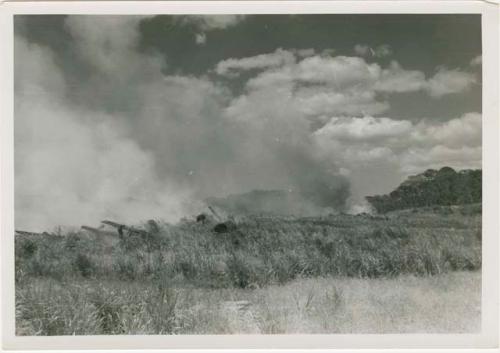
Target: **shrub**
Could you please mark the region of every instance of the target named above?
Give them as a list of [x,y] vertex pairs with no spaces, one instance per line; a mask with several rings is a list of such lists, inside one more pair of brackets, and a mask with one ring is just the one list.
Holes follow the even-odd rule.
[[95,267],[88,256],[84,254],[78,253],[74,261],[74,265],[79,273],[84,277],[90,277],[95,271]]
[[20,255],[24,257],[29,258],[33,256],[37,249],[37,245],[36,244],[33,240],[29,239],[26,239],[22,244],[22,252]]

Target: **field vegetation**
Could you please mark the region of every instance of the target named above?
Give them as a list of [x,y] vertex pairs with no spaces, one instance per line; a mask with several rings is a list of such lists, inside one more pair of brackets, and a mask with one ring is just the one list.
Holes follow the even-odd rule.
[[419,277],[411,275],[404,275],[393,278],[365,279],[343,277],[339,278],[326,277],[297,279],[282,285],[272,285],[253,290],[237,288],[212,289],[204,288],[181,288],[150,281],[101,281],[93,279],[68,280],[63,282],[46,278],[38,278],[24,284],[17,290],[17,335],[155,334],[226,334],[249,333],[271,334],[298,333],[462,333],[480,332],[481,276],[478,271],[470,272],[455,272],[433,276]]
[[[348,332],[431,331],[465,331],[477,328],[480,291],[481,245],[481,205],[424,208],[394,212],[379,216],[342,214],[307,218],[250,216],[233,219],[226,233],[213,232],[215,223],[209,216],[204,223],[186,219],[174,225],[156,221],[139,225],[146,232],[118,235],[108,230],[99,233],[83,230],[40,235],[16,235],[16,323],[18,335],[35,335],[150,333],[221,333]],[[451,313],[444,319],[434,318],[437,309]],[[460,315],[470,319],[455,320]]]

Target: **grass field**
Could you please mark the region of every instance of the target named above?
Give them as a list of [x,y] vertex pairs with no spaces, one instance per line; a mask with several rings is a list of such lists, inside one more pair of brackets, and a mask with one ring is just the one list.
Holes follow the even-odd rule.
[[254,290],[230,288],[226,289],[211,289],[163,288],[147,283],[115,281],[107,282],[88,280],[62,283],[52,279],[40,279],[25,285],[17,291],[17,335],[149,334],[215,334],[256,333],[269,334],[292,333],[451,333],[476,332],[480,331],[481,274],[476,272],[457,272],[429,277],[401,276],[391,279],[328,278],[298,279],[284,285],[274,285]]
[[19,335],[228,333],[417,332],[475,332],[480,328],[481,212],[477,207],[441,207],[432,209],[411,210],[380,216],[358,215],[336,215],[312,218],[272,217],[246,217],[236,220],[228,233],[219,234],[212,231],[214,223],[201,224],[187,219],[175,225],[160,222],[143,224],[148,236],[133,235],[120,237],[106,233],[96,234],[80,230],[61,234],[16,236],[16,327]]

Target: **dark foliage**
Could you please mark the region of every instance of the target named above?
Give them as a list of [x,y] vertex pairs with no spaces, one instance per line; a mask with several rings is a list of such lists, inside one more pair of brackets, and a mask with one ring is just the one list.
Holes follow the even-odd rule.
[[84,277],[90,277],[94,272],[94,266],[90,259],[87,255],[79,253],[76,257],[74,263],[74,265],[78,272]]
[[196,218],[197,223],[198,222],[202,222],[203,223],[207,221],[207,215],[202,213],[203,214],[199,214]]
[[438,205],[442,206],[471,204],[476,203],[480,203],[482,199],[482,170],[464,170],[457,172],[449,167],[444,167],[438,171],[430,169],[421,174],[410,177],[395,190],[387,195],[370,196],[365,199],[380,213],[385,213],[390,211],[420,207]]
[[216,224],[213,230],[217,233],[227,233],[229,230],[228,226],[224,223],[218,223],[220,224]]

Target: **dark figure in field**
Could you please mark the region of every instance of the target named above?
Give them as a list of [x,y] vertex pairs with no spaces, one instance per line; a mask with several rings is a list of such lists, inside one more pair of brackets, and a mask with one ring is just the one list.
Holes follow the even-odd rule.
[[158,223],[154,220],[150,219],[152,220],[148,220],[148,223],[147,221],[150,231],[153,233],[159,233],[160,229]]
[[122,237],[124,233],[124,226],[119,226],[118,229],[119,236]]
[[224,223],[219,223],[212,229],[217,233],[227,233],[229,231],[228,226]]
[[207,219],[207,218],[206,214],[199,214],[196,218],[196,222],[198,222],[205,223]]

